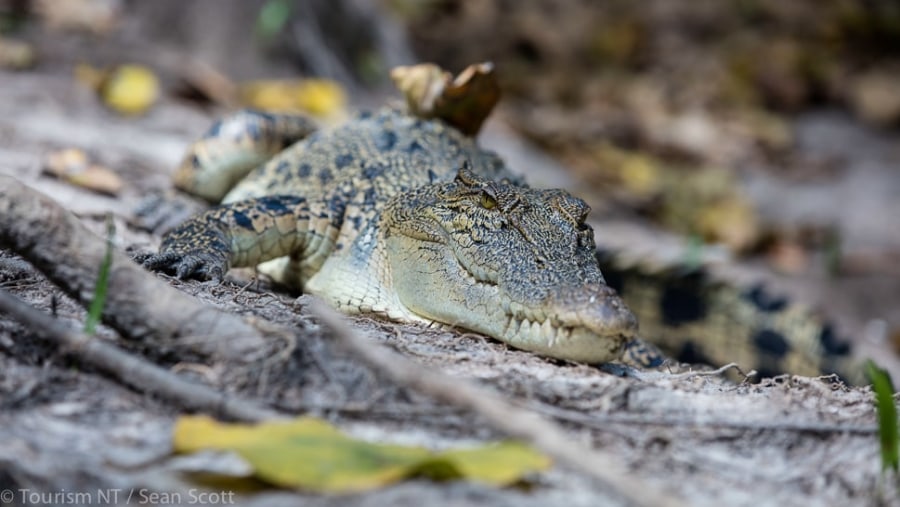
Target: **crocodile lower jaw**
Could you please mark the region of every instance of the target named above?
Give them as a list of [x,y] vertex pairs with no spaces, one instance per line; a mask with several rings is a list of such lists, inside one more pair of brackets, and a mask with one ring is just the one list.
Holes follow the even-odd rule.
[[514,347],[542,355],[561,359],[587,363],[602,363],[618,359],[629,337],[624,334],[600,335],[584,327],[554,326],[549,319],[542,321],[533,321],[526,318],[508,315],[506,325],[497,338]]

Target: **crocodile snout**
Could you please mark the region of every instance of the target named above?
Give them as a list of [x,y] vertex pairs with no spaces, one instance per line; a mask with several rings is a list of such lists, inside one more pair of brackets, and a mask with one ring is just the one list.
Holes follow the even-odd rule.
[[556,314],[562,326],[578,328],[583,327],[600,336],[622,335],[628,337],[634,335],[637,331],[638,326],[637,319],[614,290],[604,284],[593,283],[573,288],[560,288],[551,298],[549,307],[556,309]]

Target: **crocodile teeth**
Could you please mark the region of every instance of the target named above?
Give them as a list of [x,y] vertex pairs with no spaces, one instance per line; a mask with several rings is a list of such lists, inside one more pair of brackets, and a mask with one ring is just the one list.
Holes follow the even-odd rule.
[[512,335],[516,336],[520,334],[523,322],[523,321],[518,319],[514,319],[513,321],[512,330]]
[[552,345],[554,341],[555,343],[557,333],[555,328],[551,324],[549,319],[546,319],[541,326],[541,332],[542,336],[550,340]]
[[530,329],[531,334],[534,339],[539,339],[545,336],[542,332],[542,328],[540,323],[535,321],[536,322],[531,322]]

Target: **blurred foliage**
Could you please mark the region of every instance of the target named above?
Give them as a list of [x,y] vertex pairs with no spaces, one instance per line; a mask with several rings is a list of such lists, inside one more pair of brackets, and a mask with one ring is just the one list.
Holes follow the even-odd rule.
[[33,46],[25,42],[12,39],[5,37],[0,37],[0,68],[15,70],[21,70],[30,68],[34,66],[37,60],[37,55]]
[[256,34],[264,40],[271,40],[285,27],[289,20],[292,10],[292,2],[289,0],[268,0],[260,10],[259,14],[256,21]]
[[119,26],[123,11],[122,0],[31,0],[29,4],[32,11],[41,19],[44,24],[52,30],[59,30],[85,32],[100,35],[107,34]]
[[718,167],[689,166],[673,164],[651,154],[619,148],[609,143],[600,143],[591,152],[591,158],[583,163],[595,170],[583,174],[588,180],[600,186],[613,186],[617,188],[619,198],[655,218],[666,227],[683,234],[726,245],[735,251],[743,251],[755,246],[761,237],[756,210],[750,201],[741,194],[737,180],[730,172]]
[[885,471],[892,469],[895,473],[900,471],[900,428],[898,420],[897,409],[894,399],[894,388],[889,374],[870,360],[866,365],[867,372],[874,392],[876,411],[877,411],[882,462],[882,467]]
[[[413,9],[405,2],[391,2],[397,12],[408,17],[414,40],[425,60],[433,60],[449,68],[461,68],[470,62],[491,59],[503,68],[503,88],[530,101],[584,95],[577,88],[608,73],[632,74],[647,73],[660,81],[673,105],[695,103],[729,107],[741,105],[763,106],[779,110],[793,110],[823,101],[845,101],[855,72],[900,57],[900,3],[888,0],[857,1],[847,0],[730,0],[726,1],[654,0],[638,3],[621,0],[594,2],[522,0],[511,10],[505,1],[477,2],[444,0],[416,3]],[[538,79],[538,70],[541,75],[562,75],[566,80]],[[567,27],[563,30],[546,30],[547,26]],[[454,40],[465,40],[466,44],[454,44]],[[614,102],[615,96],[602,97]]]
[[106,239],[106,248],[103,259],[99,268],[97,279],[95,283],[94,294],[89,307],[84,326],[84,333],[88,335],[92,335],[96,332],[96,327],[101,321],[103,309],[105,305],[106,298],[109,281],[109,275],[112,262],[112,257],[114,249],[115,225],[112,214],[108,213],[106,217],[107,238]]
[[[794,140],[789,116],[808,108],[834,103],[852,110],[862,121],[881,127],[900,127],[900,3],[892,0],[668,0],[583,2],[575,0],[498,0],[492,1],[438,0],[423,2],[395,0],[389,4],[409,22],[413,42],[422,58],[452,69],[483,60],[495,61],[506,98],[500,103],[507,122],[573,167],[580,178],[594,184],[600,195],[612,195],[674,230],[743,250],[758,244],[764,234],[777,232],[762,224],[742,191],[738,168],[760,161],[790,177]],[[796,269],[802,256],[784,254],[784,263]]]

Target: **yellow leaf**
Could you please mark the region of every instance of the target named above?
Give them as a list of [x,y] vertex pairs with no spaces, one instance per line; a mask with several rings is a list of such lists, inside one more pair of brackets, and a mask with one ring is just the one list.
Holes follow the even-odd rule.
[[246,106],[267,111],[288,112],[296,110],[294,99],[291,92],[291,88],[287,82],[281,81],[262,80],[245,83],[240,88],[241,102]]
[[128,115],[142,114],[157,101],[160,93],[160,85],[157,77],[150,69],[137,65],[123,65],[116,68],[104,83],[101,92],[103,99],[108,106],[120,113]]
[[319,116],[327,116],[340,111],[344,108],[346,101],[345,94],[342,87],[334,81],[322,79],[308,79],[297,89],[297,103],[304,110],[312,114]]
[[300,79],[298,80],[261,80],[248,82],[241,85],[240,90],[241,101],[247,106],[268,111],[291,112],[303,112],[321,117],[327,117],[339,115],[343,112],[346,105],[346,95],[342,87],[334,81],[323,79]]
[[454,462],[459,469],[463,477],[497,486],[505,486],[516,482],[521,479],[523,470],[543,470],[549,468],[552,464],[549,458],[536,452],[522,443],[509,441],[470,449],[454,450],[446,451],[440,454],[441,458]]
[[314,418],[300,418],[292,421],[263,423],[258,425],[224,424],[207,417],[180,417],[174,430],[173,445],[177,452],[190,452],[206,449],[233,451],[243,457],[253,468],[256,477],[275,485],[326,493],[342,493],[359,491],[383,486],[413,475],[426,475],[433,478],[444,479],[464,477],[496,485],[504,485],[519,480],[523,474],[549,467],[547,459],[518,444],[502,444],[467,450],[435,453],[421,447],[372,443],[351,438],[325,422]]

